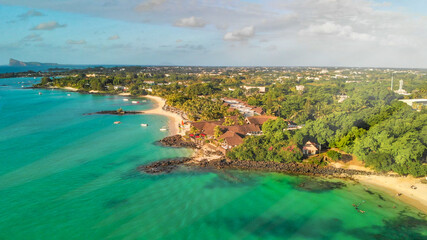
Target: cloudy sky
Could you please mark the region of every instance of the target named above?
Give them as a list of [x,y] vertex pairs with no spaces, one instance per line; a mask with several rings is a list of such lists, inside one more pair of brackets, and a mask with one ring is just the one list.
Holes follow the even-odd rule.
[[7,64],[10,57],[25,61],[56,62],[66,64],[135,64],[140,65],[167,64],[179,65],[288,66],[361,66],[384,67],[418,67],[427,68],[427,0],[217,0],[0,0],[0,65]]

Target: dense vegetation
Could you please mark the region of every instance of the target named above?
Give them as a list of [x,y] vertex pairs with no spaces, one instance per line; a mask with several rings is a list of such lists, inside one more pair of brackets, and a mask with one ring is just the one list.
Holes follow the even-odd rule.
[[[384,69],[331,69],[321,73],[320,69],[300,68],[238,68],[158,67],[104,69],[98,68],[81,72],[74,70],[63,74],[61,78],[43,78],[40,86],[74,87],[84,91],[95,90],[104,93],[120,93],[125,86],[132,95],[143,95],[148,93],[164,97],[169,105],[176,107],[186,112],[191,120],[212,120],[239,114],[235,112],[227,112],[227,107],[222,105],[221,97],[239,98],[251,105],[263,108],[267,114],[281,117],[276,120],[267,122],[263,127],[264,136],[245,137],[245,143],[229,152],[230,158],[245,160],[287,162],[292,161],[302,162],[303,158],[301,150],[305,142],[309,140],[320,144],[322,149],[336,148],[353,155],[378,171],[395,171],[399,173],[420,176],[426,175],[427,141],[427,110],[419,105],[420,112],[397,100],[404,98],[427,98],[427,73],[423,71],[394,71],[395,78],[405,80],[404,88],[412,95],[402,96],[390,91],[390,81],[391,71]],[[305,126],[299,130],[283,131],[288,127],[285,119]],[[258,89],[245,90],[242,86],[266,86],[267,93],[260,93]],[[335,160],[339,157],[336,153],[328,152],[328,158]],[[296,91],[296,85],[304,85],[304,90]],[[394,89],[399,87],[396,79]],[[95,76],[89,76],[95,71]],[[343,95],[347,98],[340,100]]]

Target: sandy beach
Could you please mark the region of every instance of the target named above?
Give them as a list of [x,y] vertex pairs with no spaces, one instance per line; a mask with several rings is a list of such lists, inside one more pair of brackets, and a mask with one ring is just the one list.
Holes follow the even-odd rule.
[[[359,182],[367,187],[371,187],[378,190],[383,191],[400,200],[417,208],[427,214],[427,184],[420,182],[425,178],[416,178],[409,176],[406,177],[402,176],[389,176],[367,175],[356,175],[352,177]],[[333,164],[335,167],[360,170],[367,171],[374,171],[370,169],[365,167],[364,167],[362,162],[357,160],[353,160],[347,163],[342,163],[342,162]],[[414,185],[415,189],[410,187]]]
[[[355,176],[353,177],[362,184],[384,191],[390,194],[396,198],[417,208],[427,214],[427,184],[421,183],[422,178],[414,178],[410,176],[404,177],[373,176]],[[415,189],[411,188],[413,185]],[[399,197],[398,194],[402,194]]]
[[69,91],[73,91],[74,92],[79,90],[77,88],[69,87],[63,87],[61,88]]
[[178,128],[178,124],[182,122],[183,118],[179,115],[168,111],[163,110],[162,107],[165,105],[166,101],[160,97],[156,96],[147,95],[143,97],[150,99],[155,103],[155,104],[154,108],[149,110],[144,111],[144,114],[151,114],[167,116],[170,119],[169,124],[169,133],[172,135],[179,134],[183,135],[185,133]]

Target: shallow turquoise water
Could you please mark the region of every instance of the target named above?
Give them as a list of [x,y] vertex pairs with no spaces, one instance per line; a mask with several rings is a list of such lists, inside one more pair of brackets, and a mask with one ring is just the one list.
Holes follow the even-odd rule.
[[[133,105],[122,101],[122,97],[85,95],[60,91],[40,90],[44,95],[39,95],[37,90],[20,88],[22,79],[0,79],[0,94],[0,239],[379,239],[425,239],[427,235],[426,218],[415,209],[379,192],[367,192],[363,186],[334,180],[346,186],[335,189],[322,189],[316,185],[320,179],[271,173],[253,173],[238,171],[207,171],[183,168],[170,174],[152,176],[139,173],[136,169],[139,165],[158,160],[189,155],[191,151],[184,149],[163,148],[153,143],[168,134],[159,131],[160,127],[167,125],[167,117],[138,115],[132,116],[88,115],[82,114],[122,107],[126,110],[142,110],[151,108],[151,102]],[[360,214],[351,206],[358,203],[366,213]],[[301,184],[305,186],[315,183],[315,188],[305,189]],[[150,127],[140,128],[139,123],[148,123]],[[113,121],[122,121],[121,125],[114,125]]]

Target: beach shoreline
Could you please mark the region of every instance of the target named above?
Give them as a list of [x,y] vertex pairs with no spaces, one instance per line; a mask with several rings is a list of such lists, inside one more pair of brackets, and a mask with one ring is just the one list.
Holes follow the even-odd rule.
[[[410,176],[404,177],[405,176],[394,177],[371,175],[369,176],[359,175],[353,177],[357,182],[367,187],[371,187],[377,190],[382,191],[394,197],[398,200],[408,204],[427,214],[427,185],[420,182],[422,178],[415,178]],[[417,187],[415,189],[411,188],[411,186]]]
[[160,97],[151,95],[144,95],[143,97],[148,99],[152,101],[154,103],[154,107],[151,109],[143,111],[144,114],[148,114],[159,115],[165,116],[169,118],[169,135],[184,135],[184,133],[178,126],[184,119],[178,114],[167,111],[163,109],[163,105],[164,107],[166,103],[166,100]]
[[[395,174],[395,176],[377,175],[379,174],[371,175],[356,175],[352,177],[355,181],[367,187],[371,187],[378,190],[382,191],[396,198],[396,199],[415,207],[421,211],[427,214],[427,184],[422,183],[421,180],[424,178],[415,178],[411,176],[400,176],[394,172],[389,174]],[[358,160],[353,160],[347,163],[340,162],[331,165],[337,168],[360,170],[370,172],[376,172],[364,166],[362,162]]]
[[[406,203],[416,208],[425,213],[427,213],[427,184],[421,183],[421,178],[417,178],[400,176],[365,175],[364,175],[355,175],[350,178],[367,187],[371,187],[375,189],[386,193],[394,197],[398,200]],[[151,109],[143,111],[142,114],[149,114],[166,116],[169,120],[169,136],[176,135],[184,135],[184,132],[178,128],[178,124],[182,122],[183,118],[178,114],[164,110],[163,107],[166,103],[165,99],[157,96],[150,95],[140,96],[149,99],[154,103],[154,107]],[[346,164],[342,163],[331,164],[336,168],[359,170],[369,172],[376,172],[371,169],[364,167],[360,162],[356,160]],[[55,88],[74,92],[78,91],[78,89],[67,87]],[[129,96],[129,94],[117,94],[121,96]],[[416,189],[410,188],[415,185]],[[202,159],[206,157],[198,156]],[[93,94],[93,92],[88,92],[89,94]]]

